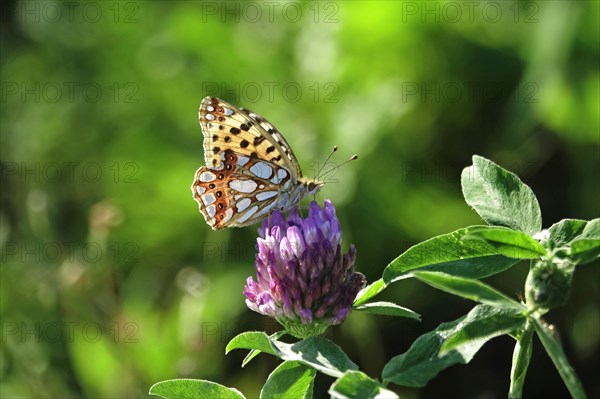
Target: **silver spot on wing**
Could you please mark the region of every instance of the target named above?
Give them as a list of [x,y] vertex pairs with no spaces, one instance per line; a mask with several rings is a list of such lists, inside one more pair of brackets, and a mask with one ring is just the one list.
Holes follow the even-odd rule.
[[249,205],[250,207],[251,201],[249,198],[245,198],[236,203],[236,208],[238,212],[241,212],[248,208]]
[[201,196],[203,203],[204,201],[205,206],[208,206],[212,204],[216,201],[216,198],[213,193],[209,193]]
[[234,180],[229,183],[229,187],[239,192],[248,193],[250,193],[254,191],[257,187],[257,183],[251,180]]
[[237,166],[243,166],[247,164],[249,160],[249,158],[245,156],[238,156]]
[[199,178],[200,182],[207,183],[205,182],[210,182],[216,179],[216,175],[214,173],[208,172],[203,172],[200,176]]
[[273,169],[270,166],[263,162],[258,162],[256,163],[250,167],[250,171],[258,177],[264,179],[269,179],[273,173]]
[[233,215],[233,210],[232,208],[228,208],[225,213],[225,215],[223,219],[221,220],[221,224],[223,224],[229,221]]
[[278,193],[277,191],[265,191],[267,192],[262,192],[257,194],[256,197],[259,201],[263,201],[267,199],[271,198],[279,194]]
[[254,206],[247,210],[237,221],[239,223],[243,223],[249,219],[255,214],[258,209],[258,205],[254,205]]

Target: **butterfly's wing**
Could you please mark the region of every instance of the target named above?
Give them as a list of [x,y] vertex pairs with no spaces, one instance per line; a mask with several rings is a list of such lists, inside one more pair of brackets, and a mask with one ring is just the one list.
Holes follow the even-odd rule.
[[200,211],[204,216],[207,223],[215,230],[227,227],[240,227],[256,223],[264,218],[270,210],[274,208],[282,191],[289,187],[291,183],[291,175],[286,169],[270,162],[237,154],[232,149],[227,149],[222,154],[222,158],[216,168],[202,166],[196,173],[192,188],[194,199],[198,202]]
[[246,109],[236,107],[218,98],[209,96],[202,100],[199,111],[199,119],[204,136],[204,149],[206,166],[216,167],[221,163],[223,150],[230,149],[240,155],[269,162],[285,169],[291,174],[292,181],[296,181],[302,176],[299,164],[289,145],[280,132],[269,122],[264,118]]
[[290,195],[297,188],[301,173],[299,165],[289,145],[281,134],[270,122],[251,111],[233,106],[224,101],[214,97],[205,97],[202,102],[199,111],[199,118],[204,136],[204,147],[206,167],[198,168],[192,188],[193,194],[208,224],[216,230],[226,227],[240,227],[255,223],[263,219],[273,207],[279,204],[287,210],[292,202]]

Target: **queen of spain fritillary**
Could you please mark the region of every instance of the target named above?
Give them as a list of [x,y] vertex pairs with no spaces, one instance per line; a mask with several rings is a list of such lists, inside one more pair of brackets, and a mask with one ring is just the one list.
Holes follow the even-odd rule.
[[199,111],[199,119],[204,137],[204,154],[206,166],[202,166],[197,170],[192,187],[193,197],[198,202],[200,211],[213,230],[229,227],[243,227],[260,221],[267,216],[272,209],[284,212],[298,205],[305,196],[314,194],[324,185],[321,181],[304,178],[295,155],[281,133],[267,120],[247,109],[235,107],[220,99],[208,96],[202,100]]

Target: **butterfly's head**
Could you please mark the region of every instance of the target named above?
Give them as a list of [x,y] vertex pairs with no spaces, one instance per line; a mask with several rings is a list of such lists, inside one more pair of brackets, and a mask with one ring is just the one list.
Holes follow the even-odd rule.
[[306,195],[314,195],[323,187],[324,183],[324,182],[316,180],[307,180],[302,182],[304,187],[305,187]]

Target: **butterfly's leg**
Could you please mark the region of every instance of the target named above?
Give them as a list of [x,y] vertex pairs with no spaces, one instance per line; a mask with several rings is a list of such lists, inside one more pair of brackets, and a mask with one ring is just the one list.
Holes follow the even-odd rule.
[[271,209],[269,209],[268,214],[268,226],[270,232],[271,229],[271,224],[270,226],[271,220]]

